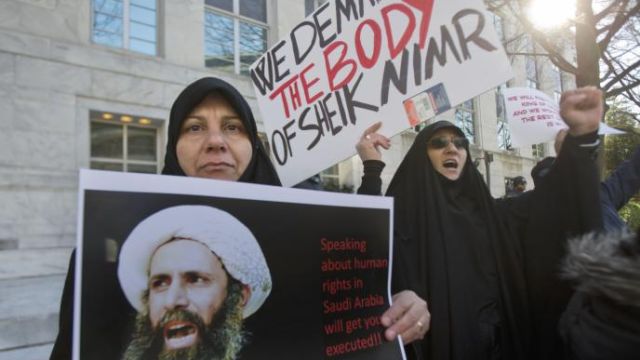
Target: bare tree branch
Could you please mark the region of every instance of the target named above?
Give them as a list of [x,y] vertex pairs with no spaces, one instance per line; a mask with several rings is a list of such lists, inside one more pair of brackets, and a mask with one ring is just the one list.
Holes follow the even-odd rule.
[[[640,79],[636,79],[635,81],[629,84],[623,85],[617,88],[611,90],[607,92],[607,96],[610,97],[614,97],[623,93],[640,85]],[[620,85],[623,82],[619,82]]]
[[[500,8],[507,7],[512,14],[524,28],[525,32],[510,40],[510,42],[520,38],[527,33],[531,35],[536,43],[537,43],[548,53],[543,56],[548,56],[552,63],[563,71],[575,74],[577,73],[577,68],[567,60],[557,47],[551,42],[545,34],[537,30],[533,25],[522,13],[521,9],[524,8],[525,2],[521,1],[505,1],[500,3]],[[513,2],[517,5],[517,9],[514,7]],[[518,53],[509,53],[512,55],[516,55]],[[541,54],[532,54],[535,56]],[[561,28],[558,32],[562,30]]]
[[637,68],[640,68],[640,59],[634,63],[630,65],[626,65],[624,66],[624,70],[620,73],[618,73],[603,86],[602,89],[606,91],[612,87],[612,86],[621,81],[625,78],[624,77],[631,73],[631,72]]
[[603,74],[601,72],[601,79],[605,79],[610,78],[611,74],[616,75],[615,70],[615,66],[612,61],[613,57],[609,52],[610,51],[605,51],[605,52],[602,57],[601,55],[601,60],[604,62],[607,67],[607,71]]
[[636,16],[640,11],[640,1],[636,5],[627,12],[619,12],[610,26],[608,32],[602,40],[598,42],[598,45],[601,50],[607,47],[612,39],[615,35],[629,20],[632,16]]
[[599,22],[607,16],[613,13],[617,12],[618,9],[622,9],[626,8],[627,4],[628,4],[629,0],[620,0],[618,1],[613,1],[606,7],[596,14],[594,14],[594,19],[597,23]]
[[[546,57],[562,71],[576,75],[576,80],[583,84],[598,84],[605,91],[608,98],[619,97],[630,104],[634,104],[640,107],[640,28],[640,0],[578,0],[578,10],[581,15],[561,28],[545,31],[537,30],[531,20],[527,18],[524,10],[533,0],[485,0],[488,8],[519,26],[519,30],[507,35],[510,39],[504,42],[510,56],[527,56]],[[539,48],[530,49],[518,48],[517,41],[522,41],[527,33]],[[567,46],[561,42],[562,38],[571,41],[576,47],[576,54],[566,52]]]

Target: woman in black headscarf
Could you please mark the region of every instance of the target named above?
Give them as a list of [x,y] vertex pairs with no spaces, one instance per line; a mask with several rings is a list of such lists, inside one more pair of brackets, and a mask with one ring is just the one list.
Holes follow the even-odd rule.
[[[198,80],[186,87],[176,99],[171,109],[165,160],[162,174],[170,175],[204,177],[216,179],[280,186],[279,178],[258,136],[256,123],[251,110],[245,99],[233,86],[218,78],[207,77]],[[50,359],[71,359],[72,338],[75,250],[72,255],[69,268],[62,295],[59,322],[59,332]],[[121,344],[120,338],[114,341],[104,338],[104,344]],[[112,336],[122,336],[117,328]],[[111,346],[116,354],[121,353],[115,346]],[[113,318],[114,324],[123,323]]]
[[[249,163],[236,181],[270,185],[281,185],[276,172],[258,136],[256,123],[250,108],[243,96],[231,85],[220,79],[208,77],[198,80],[190,85],[178,96],[171,109],[168,133],[168,139],[165,158],[165,165],[161,174],[174,175],[219,178],[215,173],[204,174],[187,174],[181,166],[181,160],[178,154],[179,142],[185,140],[185,128],[184,130],[185,120],[199,104],[208,97],[214,95],[221,96],[232,108],[239,117],[252,147]],[[204,144],[205,148],[195,150],[197,151],[207,151],[206,147],[213,144]]]
[[[592,87],[564,94],[561,106],[563,115],[572,135],[544,185],[520,197],[498,201],[493,199],[481,175],[470,160],[468,142],[461,130],[449,122],[439,121],[427,127],[419,133],[388,187],[387,196],[394,196],[395,234],[393,287],[397,289],[411,289],[427,301],[431,315],[431,329],[419,346],[424,359],[507,359],[554,358],[550,355],[555,349],[555,323],[568,297],[568,287],[556,278],[555,271],[561,257],[566,236],[587,231],[599,226],[599,211],[597,193],[598,179],[592,156],[597,140],[596,132],[602,113],[601,93]],[[365,167],[363,181],[358,193],[380,194],[382,164],[377,147],[389,148],[389,140],[376,132],[380,125],[374,125],[364,133],[357,147]]]

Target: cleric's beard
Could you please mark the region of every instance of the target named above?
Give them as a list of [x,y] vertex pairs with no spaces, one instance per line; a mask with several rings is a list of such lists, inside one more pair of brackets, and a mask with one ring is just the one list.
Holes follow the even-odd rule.
[[[213,320],[209,326],[205,325],[203,320],[196,314],[181,309],[169,311],[164,314],[157,327],[153,329],[148,313],[147,299],[145,296],[145,312],[136,315],[135,330],[132,339],[123,356],[123,360],[148,360],[152,359],[167,360],[176,360],[180,359],[191,360],[230,360],[235,359],[237,354],[245,343],[246,334],[242,331],[243,312],[242,299],[242,285],[235,281],[228,287],[228,294],[221,308],[215,315]],[[164,350],[164,339],[163,328],[166,323],[174,320],[183,320],[193,323],[197,328],[199,338],[196,344],[188,348],[173,350]]]

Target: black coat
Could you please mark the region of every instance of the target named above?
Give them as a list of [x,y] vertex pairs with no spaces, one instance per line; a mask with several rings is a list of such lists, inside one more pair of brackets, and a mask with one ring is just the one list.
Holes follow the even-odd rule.
[[610,359],[623,360],[638,359],[640,350],[640,238],[630,232],[617,230],[598,235],[591,235],[571,240],[569,248],[569,255],[564,263],[563,270],[564,277],[573,281],[577,289],[560,322],[560,333],[564,341],[567,359],[576,360],[606,360]]

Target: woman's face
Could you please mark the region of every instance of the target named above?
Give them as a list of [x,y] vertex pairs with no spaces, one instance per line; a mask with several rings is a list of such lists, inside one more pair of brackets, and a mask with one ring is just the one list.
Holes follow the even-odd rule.
[[465,147],[468,143],[467,139],[459,136],[457,132],[449,128],[444,128],[437,131],[429,140],[427,146],[427,154],[435,170],[450,180],[457,180],[461,175],[465,165],[467,154]]
[[187,176],[237,181],[243,173],[251,160],[253,149],[248,133],[240,117],[229,103],[222,96],[213,94],[207,96],[200,104],[195,107],[185,119],[182,124],[176,150],[179,164]]

